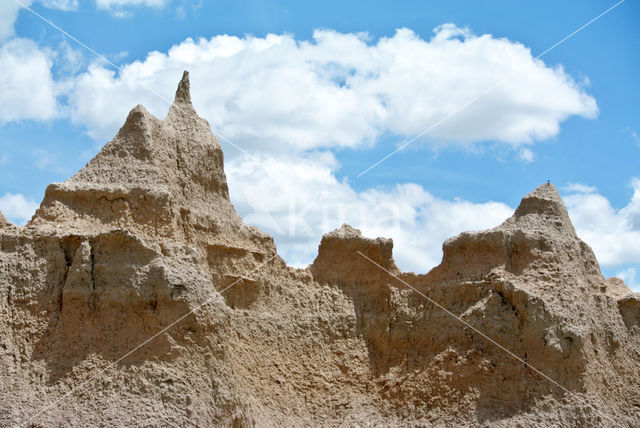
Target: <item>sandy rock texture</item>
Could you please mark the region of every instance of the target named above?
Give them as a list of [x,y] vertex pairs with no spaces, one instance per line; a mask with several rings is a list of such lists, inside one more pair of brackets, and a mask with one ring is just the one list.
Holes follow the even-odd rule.
[[0,228],[3,228],[9,226],[10,224],[7,220],[5,216],[0,211]]
[[442,263],[427,274],[402,273],[394,264],[391,239],[369,239],[347,224],[323,236],[315,262],[306,269],[292,269],[278,256],[272,238],[242,222],[230,202],[223,166],[223,152],[207,124],[192,108],[186,71],[166,119],[160,121],[139,105],[132,110],[115,138],[87,165],[67,181],[50,185],[34,218],[24,227],[12,226],[0,214],[0,426],[50,427],[65,426],[503,426],[639,426],[640,418],[640,297],[617,278],[604,279],[592,250],[577,237],[556,187],[545,183],[524,198],[513,216],[492,230],[464,233],[444,242]]

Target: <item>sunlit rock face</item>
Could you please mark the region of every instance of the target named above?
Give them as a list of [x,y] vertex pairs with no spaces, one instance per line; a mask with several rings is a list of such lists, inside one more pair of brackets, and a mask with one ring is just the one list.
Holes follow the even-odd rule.
[[191,103],[189,81],[185,71],[166,119],[160,120],[138,105],[131,111],[119,133],[85,167],[67,181],[50,185],[34,218],[24,227],[13,226],[0,214],[0,408],[1,426],[298,426],[303,425],[464,426],[634,426],[640,425],[640,297],[619,280],[603,278],[592,250],[577,237],[556,187],[546,183],[524,197],[515,214],[494,230],[462,233],[444,242],[442,263],[424,276],[401,272],[393,261],[393,241],[383,238],[370,239],[348,224],[323,236],[315,262],[306,269],[290,269],[278,255],[271,237],[243,222],[230,203],[221,149],[207,122],[196,114]]

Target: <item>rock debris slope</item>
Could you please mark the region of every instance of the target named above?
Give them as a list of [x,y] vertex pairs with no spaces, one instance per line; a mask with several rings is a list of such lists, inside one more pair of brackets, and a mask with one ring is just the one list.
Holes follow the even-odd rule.
[[[305,269],[291,269],[277,255],[272,238],[242,223],[229,199],[220,145],[191,105],[186,71],[167,117],[160,121],[139,105],[132,110],[115,138],[84,168],[67,181],[50,185],[34,218],[23,228],[11,225],[0,215],[0,426],[272,426],[289,425],[492,426],[639,426],[640,418],[640,298],[616,278],[604,279],[591,249],[577,237],[555,187],[546,183],[525,197],[513,216],[491,231],[463,233],[443,243],[443,263],[425,275],[400,272],[393,261],[391,239],[369,239],[347,224],[323,237],[315,263]],[[451,311],[448,315],[430,299]]]

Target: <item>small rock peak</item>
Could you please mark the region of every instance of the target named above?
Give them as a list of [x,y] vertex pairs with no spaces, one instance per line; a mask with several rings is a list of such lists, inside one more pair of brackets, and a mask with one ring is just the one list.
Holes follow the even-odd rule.
[[175,95],[174,104],[184,104],[191,105],[190,85],[189,76],[189,71],[185,70],[182,77],[181,81],[180,81]]
[[0,212],[0,227],[6,226],[10,224],[1,211]]
[[334,230],[323,235],[319,249],[321,253],[323,249],[337,243],[337,245],[342,245],[344,244],[354,248],[366,248],[372,246],[381,248],[386,258],[391,259],[391,256],[393,245],[392,239],[379,237],[374,239],[363,236],[361,231],[345,223],[341,227]]
[[345,223],[341,227],[336,229],[333,231],[323,235],[323,237],[332,238],[344,239],[355,238],[361,238],[362,234],[360,230],[353,227]]
[[139,104],[130,110],[125,121],[123,128],[144,128],[147,122],[152,116],[146,109],[143,105]]
[[126,119],[124,124],[120,129],[116,137],[131,142],[131,140],[139,142],[148,141],[151,137],[151,130],[153,126],[153,122],[157,120],[152,114],[148,112],[144,106],[139,104],[130,111]]
[[542,199],[551,200],[562,203],[562,200],[556,187],[549,181],[539,186],[533,191],[523,198],[535,198]]
[[[393,240],[386,238],[377,238],[373,239],[365,237],[359,230],[344,223],[340,228],[328,233],[324,234],[318,249],[318,254],[310,268],[312,273],[317,280],[330,283],[337,282],[369,282],[373,279],[377,284],[383,278],[387,278],[388,274],[384,269],[394,272],[399,271],[392,257],[393,247]],[[380,265],[385,269],[376,268],[372,261]]]
[[522,199],[520,204],[516,210],[514,216],[517,221],[524,217],[534,215],[547,219],[552,220],[556,226],[562,225],[573,230],[573,228],[563,201],[554,185],[548,182],[541,185]]

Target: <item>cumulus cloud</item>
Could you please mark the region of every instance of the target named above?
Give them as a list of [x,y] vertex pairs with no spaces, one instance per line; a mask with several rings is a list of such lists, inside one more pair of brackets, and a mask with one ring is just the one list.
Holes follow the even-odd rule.
[[52,54],[46,50],[41,49],[31,40],[18,38],[14,38],[0,45],[0,97],[0,122],[25,119],[46,120],[53,118],[59,114],[56,84],[51,74],[52,60]]
[[[441,244],[448,238],[466,230],[482,230],[496,226],[513,214],[513,208],[498,202],[474,203],[458,199],[448,200],[436,197],[421,186],[409,183],[358,191],[354,190],[347,180],[337,180],[335,173],[339,166],[333,156],[326,151],[290,158],[263,154],[253,158],[233,158],[227,164],[226,168],[233,203],[246,222],[258,226],[275,237],[280,252],[289,263],[298,266],[306,266],[316,255],[321,235],[346,222],[362,230],[365,235],[372,237],[381,236],[394,238],[394,256],[402,269],[424,273],[441,261]],[[622,209],[615,209],[606,197],[598,194],[595,187],[577,183],[563,187],[564,199],[578,235],[592,247],[601,265],[609,270],[640,263],[640,179],[634,178],[631,183],[634,192],[630,201]],[[631,272],[626,269],[620,274],[629,285],[635,284]]]
[[528,48],[519,43],[489,35],[476,35],[449,23],[437,28],[433,37],[427,41],[408,29],[400,29],[392,36],[372,42],[366,34],[340,33],[328,30],[316,31],[311,41],[296,41],[292,35],[268,35],[263,38],[220,35],[210,39],[186,40],[165,52],[152,52],[143,60],[129,64],[117,75],[100,64],[95,64],[79,77],[70,98],[73,120],[86,125],[91,137],[104,140],[112,137],[130,108],[142,101],[154,113],[161,116],[167,111],[166,101],[149,92],[148,87],[169,100],[183,69],[191,70],[194,103],[199,112],[209,120],[220,133],[248,149],[270,152],[300,151],[370,145],[383,136],[413,136],[449,114],[506,76],[510,78],[430,132],[422,139],[433,144],[466,144],[492,140],[515,146],[548,138],[557,134],[561,122],[573,114],[590,118],[598,113],[596,101],[560,67],[552,67],[534,58]]
[[23,194],[19,193],[15,194],[11,193],[6,193],[0,197],[0,210],[5,216],[9,220],[16,224],[23,225],[32,217],[39,205],[32,198],[26,198]]
[[257,226],[274,236],[280,253],[293,266],[305,266],[315,258],[321,235],[345,223],[361,229],[366,236],[373,237],[381,236],[394,238],[394,256],[401,269],[425,272],[440,262],[442,256],[441,247],[444,240],[465,230],[479,230],[496,226],[513,213],[512,209],[501,203],[490,202],[477,204],[461,200],[450,201],[438,198],[417,184],[402,184],[386,188],[378,188],[357,192],[345,181],[338,180],[334,173],[338,165],[330,153],[316,153],[290,160],[280,156],[261,155],[253,159],[237,158],[227,163],[226,168],[233,203],[246,222]]
[[633,190],[633,196],[627,205],[620,209],[615,209],[607,198],[595,192],[595,188],[588,186],[573,185],[570,193],[564,197],[571,218],[580,237],[592,247],[600,263],[606,266],[619,266],[625,264],[640,263],[640,179],[634,177],[630,182]]

